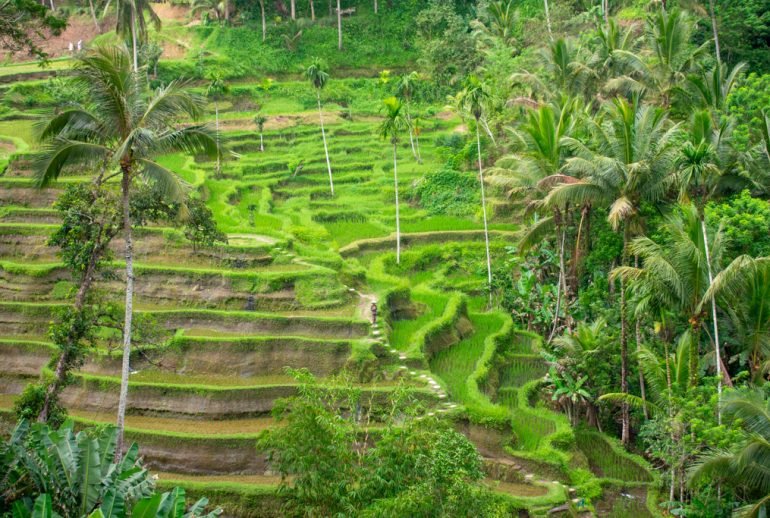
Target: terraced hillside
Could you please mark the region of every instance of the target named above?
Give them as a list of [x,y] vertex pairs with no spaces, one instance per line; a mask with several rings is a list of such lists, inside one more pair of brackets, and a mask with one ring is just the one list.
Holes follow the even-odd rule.
[[[295,386],[284,367],[307,368],[323,380],[348,370],[362,389],[384,399],[401,382],[426,403],[429,413],[445,413],[475,442],[486,459],[489,484],[535,515],[582,499],[599,501],[599,484],[612,488],[639,487],[643,502],[652,479],[642,463],[625,455],[599,433],[573,432],[561,415],[546,410],[536,394],[544,369],[535,338],[515,330],[509,315],[486,308],[483,236],[478,218],[431,215],[414,199],[414,184],[428,172],[442,168],[451,134],[466,131],[458,117],[428,106],[420,138],[422,164],[413,159],[408,139],[400,142],[399,176],[406,201],[401,212],[404,251],[400,265],[393,254],[395,218],[391,147],[377,136],[379,84],[371,79],[342,80],[357,93],[354,102],[344,107],[327,98],[326,118],[336,193],[332,198],[312,94],[303,83],[279,83],[269,92],[247,89],[219,107],[228,156],[217,175],[214,164],[176,155],[164,156],[161,163],[179,173],[211,208],[228,244],[196,250],[178,229],[153,226],[138,229],[136,249],[136,313],[159,326],[159,336],[133,353],[126,434],[140,443],[148,465],[158,474],[161,486],[182,485],[194,494],[206,494],[233,516],[280,516],[277,481],[255,444],[260,431],[277,425],[269,415],[276,399],[293,394]],[[0,407],[7,418],[15,395],[47,369],[53,350],[46,327],[72,293],[73,284],[47,239],[59,220],[51,205],[65,184],[88,181],[86,177],[67,176],[49,190],[36,190],[26,154],[33,147],[28,117],[12,117],[0,124],[0,141],[10,149],[0,182]],[[120,380],[120,357],[114,334],[105,334],[62,397],[77,424],[112,423]],[[492,253],[498,259],[513,239],[514,223],[506,216],[502,197],[489,204],[500,209],[492,221]],[[122,263],[114,263],[116,277],[99,281],[99,288],[119,302]],[[252,123],[254,105],[262,106],[269,119],[262,140]],[[372,300],[380,303],[381,323],[372,327],[368,310]]]

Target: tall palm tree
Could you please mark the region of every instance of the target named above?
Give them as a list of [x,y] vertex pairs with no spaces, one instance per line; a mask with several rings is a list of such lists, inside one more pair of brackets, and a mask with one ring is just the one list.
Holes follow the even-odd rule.
[[517,39],[516,30],[520,20],[519,12],[516,8],[514,0],[497,0],[489,4],[484,21],[475,20],[470,23],[473,30],[474,36],[478,41],[483,41],[490,46],[494,45],[494,38],[508,46],[512,46]]
[[35,165],[38,183],[43,187],[57,179],[65,169],[103,167],[111,171],[110,177],[120,177],[122,218],[125,243],[126,277],[125,312],[123,336],[123,357],[117,421],[118,431],[118,457],[122,451],[124,422],[126,409],[131,341],[134,281],[133,262],[133,238],[130,206],[132,183],[139,175],[154,183],[160,191],[170,199],[179,199],[184,190],[184,185],[175,174],[155,161],[153,157],[174,152],[219,154],[216,139],[205,126],[195,125],[175,127],[180,117],[197,118],[202,112],[203,100],[188,93],[176,82],[150,93],[144,71],[133,71],[131,63],[131,55],[125,47],[98,47],[78,60],[75,70],[75,78],[88,93],[89,105],[70,109],[52,118],[42,129],[41,138],[45,145]]
[[475,121],[475,131],[477,143],[477,156],[483,220],[488,278],[489,301],[491,305],[492,295],[492,279],[487,212],[480,138],[480,127],[483,122],[483,118],[491,100],[491,96],[486,85],[476,75],[471,75],[466,79],[463,90],[458,95],[456,99],[459,108],[473,117]]
[[[628,265],[628,244],[632,236],[641,230],[640,208],[643,201],[658,202],[666,191],[666,179],[674,164],[674,142],[679,130],[670,124],[664,111],[651,106],[643,106],[637,96],[630,102],[619,97],[606,107],[603,120],[592,124],[593,141],[590,146],[574,141],[576,155],[568,160],[564,168],[566,172],[582,179],[576,182],[561,184],[554,188],[545,200],[547,204],[557,206],[572,203],[609,207],[608,220],[612,228],[622,233],[623,239],[622,265]],[[620,310],[621,388],[623,393],[628,393],[628,310],[624,278],[620,278]],[[627,446],[630,441],[630,417],[628,405],[622,404],[622,442]]]
[[717,64],[711,70],[702,69],[696,74],[690,75],[687,79],[688,85],[692,91],[695,103],[710,110],[715,114],[726,113],[728,109],[727,102],[730,94],[737,85],[747,66],[745,63],[739,63],[731,69],[725,64]]
[[393,162],[395,197],[396,219],[396,256],[397,264],[400,264],[401,243],[400,230],[399,184],[398,182],[397,163],[398,134],[409,127],[409,123],[408,119],[402,111],[403,105],[400,100],[394,97],[390,97],[383,100],[383,105],[385,118],[381,124],[379,130],[381,137],[389,140],[393,147]]
[[[228,90],[228,86],[222,76],[219,72],[214,72],[209,76],[210,81],[205,94],[214,101],[215,111],[215,129],[217,145],[218,149],[220,146],[220,136],[219,113],[218,104],[219,106],[219,101]],[[221,153],[217,154],[216,167],[216,174],[218,177],[221,173]]]
[[116,33],[126,41],[131,43],[133,60],[133,66],[135,73],[138,69],[138,52],[139,44],[145,44],[148,40],[147,23],[145,17],[145,12],[157,31],[161,28],[161,20],[152,8],[150,0],[117,0],[116,8],[117,12],[116,23]]
[[405,116],[409,127],[409,137],[413,155],[416,160],[421,164],[421,158],[419,152],[419,148],[415,148],[415,140],[413,135],[410,108],[410,102],[414,92],[415,85],[419,79],[419,74],[415,71],[410,72],[412,73],[402,75],[397,81],[396,88],[397,97],[403,101],[406,112]]
[[323,112],[321,103],[320,92],[325,86],[329,78],[329,74],[323,61],[316,57],[313,60],[310,65],[306,70],[305,74],[316,92],[320,123],[330,185],[331,195],[334,196],[334,188],[328,148],[324,126],[323,117]]
[[770,299],[770,257],[754,258],[747,256],[740,256],[723,270],[717,274],[705,296],[702,306],[717,300],[732,322],[737,333],[738,341],[747,352],[750,371],[754,377],[767,372],[770,358]]
[[[676,216],[672,216],[662,227],[663,237],[657,242],[647,237],[639,237],[629,244],[629,252],[643,261],[642,267],[624,266],[613,270],[613,276],[623,276],[637,298],[637,313],[647,313],[649,308],[664,307],[682,315],[689,325],[691,339],[689,356],[690,360],[690,385],[697,386],[700,332],[703,325],[702,302],[710,283],[707,255],[711,255],[714,265],[719,265],[724,247],[725,237],[721,229],[711,235],[711,250],[707,248],[708,237],[703,237],[698,211],[692,204],[682,205]],[[718,354],[717,361],[722,362]]]

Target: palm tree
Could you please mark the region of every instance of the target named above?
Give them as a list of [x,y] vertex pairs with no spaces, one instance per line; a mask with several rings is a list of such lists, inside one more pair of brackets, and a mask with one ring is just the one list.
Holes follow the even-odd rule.
[[147,24],[145,18],[145,12],[153,24],[156,30],[160,30],[161,24],[161,20],[153,9],[149,0],[117,0],[116,8],[117,12],[116,25],[116,33],[126,41],[130,41],[132,46],[133,64],[134,72],[138,71],[138,48],[140,43],[144,44],[148,41]]
[[209,13],[213,14],[215,18],[220,25],[228,20],[225,13],[226,9],[227,0],[194,0],[191,5],[190,15],[193,16],[198,13]]
[[260,137],[260,151],[264,153],[264,147],[263,134],[264,126],[268,119],[264,114],[258,113],[254,118],[254,122],[257,127]]
[[[732,148],[731,133],[732,128],[728,119],[716,128],[710,113],[706,111],[700,111],[693,115],[691,128],[678,161],[679,168],[677,180],[680,191],[680,198],[693,200],[700,224],[708,274],[708,287],[713,283],[714,259],[710,250],[705,215],[706,204],[727,190],[725,184],[731,186],[740,180],[734,173],[740,155]],[[718,377],[718,394],[721,399],[722,379],[725,374],[722,365],[716,301],[712,298],[711,307],[716,366]]]
[[696,484],[706,481],[717,481],[721,484],[734,488],[748,501],[753,503],[738,511],[740,515],[754,517],[766,516],[770,502],[770,448],[770,402],[760,389],[750,391],[737,391],[726,394],[722,404],[723,414],[740,426],[744,439],[728,451],[714,451],[710,454],[702,457],[691,472],[691,483]]
[[331,195],[334,196],[334,188],[328,148],[325,132],[323,118],[323,112],[321,104],[320,92],[325,86],[329,78],[325,65],[319,58],[314,58],[311,64],[306,70],[305,74],[316,92],[320,123],[330,185]]
[[549,5],[548,0],[543,0],[544,4],[545,17],[546,21],[547,29],[549,37],[550,40],[553,41],[553,34],[550,15]]
[[[219,72],[214,72],[209,76],[210,81],[205,94],[214,101],[215,111],[215,129],[217,146],[218,150],[220,146],[220,134],[219,115],[218,104],[220,99],[228,90],[228,86]],[[217,153],[216,170],[216,177],[220,176],[221,172],[221,154]]]
[[512,46],[516,40],[516,29],[520,19],[513,0],[498,0],[490,3],[486,12],[485,23],[479,20],[475,20],[471,22],[471,26],[474,30],[474,37],[481,41],[485,41],[491,47],[494,43],[493,39],[497,39],[507,46]]
[[124,420],[126,409],[131,342],[134,281],[133,262],[133,238],[130,206],[132,183],[140,175],[153,183],[168,199],[180,199],[185,187],[174,173],[152,159],[156,156],[176,152],[196,153],[204,152],[213,157],[219,154],[216,140],[206,126],[192,125],[180,128],[174,127],[179,118],[185,116],[195,119],[201,114],[203,100],[186,93],[176,81],[148,95],[147,75],[142,71],[133,71],[131,64],[131,55],[125,47],[99,47],[79,59],[75,71],[75,78],[89,94],[90,106],[73,108],[53,117],[42,129],[41,138],[46,144],[35,164],[38,183],[44,187],[57,179],[65,169],[103,167],[111,171],[110,177],[119,176],[121,183],[121,203],[125,244],[126,285],[122,375],[117,417],[118,435],[118,458],[122,452]]
[[731,93],[738,83],[747,65],[743,63],[739,63],[730,69],[725,64],[717,64],[711,70],[701,69],[699,73],[690,75],[687,80],[690,88],[693,92],[694,103],[710,110],[715,114],[726,113],[728,109],[727,102]]
[[415,147],[415,141],[413,135],[410,108],[410,102],[413,95],[415,85],[419,79],[419,75],[416,71],[410,72],[412,73],[402,75],[399,79],[396,85],[396,89],[397,97],[403,101],[406,111],[406,118],[409,128],[409,137],[413,155],[416,160],[421,164],[421,159],[419,153],[419,149]]
[[[609,207],[608,220],[612,228],[623,233],[623,248],[621,265],[628,264],[628,244],[632,236],[641,230],[640,208],[643,201],[658,202],[666,191],[666,179],[674,164],[674,142],[678,132],[676,126],[671,127],[664,111],[650,106],[642,106],[638,97],[634,97],[632,103],[618,97],[605,110],[603,121],[592,123],[593,141],[592,147],[573,140],[576,155],[567,161],[564,171],[582,179],[576,182],[560,184],[551,191],[545,202],[552,206],[562,206],[569,202],[579,204],[603,205]],[[620,309],[621,389],[623,393],[628,393],[628,340],[627,301],[624,278],[620,279]],[[622,442],[628,446],[630,439],[630,418],[628,407],[624,402],[622,410]]]
[[[725,237],[721,229],[711,235],[712,246],[709,253],[706,245],[709,239],[702,234],[699,213],[691,203],[682,206],[676,215],[672,216],[662,227],[663,240],[656,242],[647,237],[636,238],[629,246],[629,252],[643,261],[643,267],[626,266],[615,269],[611,275],[624,277],[631,290],[636,296],[637,303],[636,314],[648,314],[650,309],[663,307],[682,315],[687,320],[690,330],[690,383],[693,387],[697,385],[700,332],[703,322],[702,302],[710,283],[707,257],[710,253],[713,264],[718,265],[721,259]],[[717,352],[717,360],[721,366],[721,359]]]
[[[579,108],[578,100],[566,98],[557,104],[546,104],[535,110],[530,110],[526,121],[519,131],[514,131],[514,136],[519,143],[520,151],[499,160],[494,168],[488,171],[493,181],[511,188],[511,195],[523,198],[528,204],[528,211],[544,212],[543,198],[553,185],[573,179],[559,174],[569,154],[567,145],[576,123],[575,115]],[[555,336],[560,318],[562,301],[567,291],[565,260],[566,228],[565,206],[551,207],[552,215],[539,218],[526,232],[520,243],[525,250],[540,242],[547,233],[555,230],[559,253],[559,277],[557,287],[557,297],[551,339]],[[583,210],[581,218],[573,263],[577,261],[584,222],[589,210]]]
[[397,167],[398,134],[409,127],[409,121],[402,111],[403,106],[400,100],[394,97],[390,97],[383,101],[383,106],[385,114],[385,118],[381,124],[379,130],[381,137],[389,139],[393,147],[393,157],[395,196],[396,218],[396,258],[397,264],[400,264],[401,241],[400,234],[400,218],[399,195],[399,189]]
[[747,352],[750,371],[754,377],[767,371],[767,362],[770,357],[770,287],[770,257],[754,258],[747,256],[741,256],[716,275],[701,305],[718,300],[723,310],[727,313],[737,332],[737,341]]
[[464,112],[472,115],[475,121],[475,129],[477,144],[477,153],[481,198],[487,265],[489,300],[491,305],[492,297],[492,278],[487,213],[480,138],[480,128],[484,114],[488,107],[491,97],[487,87],[476,75],[470,75],[466,80],[463,89],[456,98],[458,106]]

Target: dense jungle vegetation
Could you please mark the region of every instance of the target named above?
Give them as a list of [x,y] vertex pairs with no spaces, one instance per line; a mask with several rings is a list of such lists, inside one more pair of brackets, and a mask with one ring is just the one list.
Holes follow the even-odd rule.
[[770,507],[770,20],[770,0],[338,0],[0,0],[0,517],[530,516],[687,517],[766,516]]

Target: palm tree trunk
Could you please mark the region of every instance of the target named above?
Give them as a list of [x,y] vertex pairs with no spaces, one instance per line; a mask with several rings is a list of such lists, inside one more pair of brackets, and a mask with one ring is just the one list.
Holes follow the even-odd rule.
[[561,303],[564,295],[563,288],[566,284],[565,280],[564,263],[564,250],[566,238],[566,230],[562,228],[560,240],[559,253],[559,274],[557,288],[557,297],[552,330],[548,339],[548,344],[552,341],[557,331],[560,318],[559,316],[561,312]]
[[138,72],[138,60],[137,43],[136,20],[136,11],[135,4],[132,4],[131,28],[132,38],[133,65],[134,72]]
[[483,176],[483,171],[480,140],[479,125],[480,121],[477,117],[476,124],[477,149],[478,157],[478,161],[480,188],[484,230],[488,280],[489,302],[491,307],[492,297],[492,282],[491,261],[489,240],[488,225],[486,206],[485,188]]
[[223,0],[224,6],[224,21],[226,25],[229,20],[230,15],[229,0]]
[[[627,305],[624,276],[620,276],[620,309],[621,329],[620,336],[621,358],[621,391],[624,395],[628,395],[628,334]],[[624,446],[628,447],[630,444],[630,415],[628,403],[624,400],[621,405],[621,417],[622,423],[621,440]],[[628,232],[628,224],[624,222],[623,239],[623,256],[622,263],[624,266],[627,262]]]
[[337,13],[338,35],[338,49],[342,51],[342,17],[341,4],[340,0],[337,0]]
[[720,44],[718,32],[717,22],[715,14],[714,4],[714,0],[709,0],[709,8],[711,21],[714,40],[715,46],[715,52],[717,63],[721,66],[721,57]]
[[374,0],[374,13],[377,14],[378,14],[378,0]]
[[319,113],[319,117],[325,154],[329,178],[330,184],[331,195],[334,196],[334,189],[332,172],[329,155],[325,132],[323,119],[323,115],[320,98],[320,92],[317,91],[317,100]]
[[216,172],[216,176],[219,177],[221,173],[221,165],[220,134],[219,126],[218,107],[218,102],[215,98],[215,127],[216,137],[217,153]]
[[[643,369],[642,366],[641,361],[638,361],[639,377],[641,396],[643,404],[644,419],[649,420],[649,412],[647,407],[646,394],[646,389]],[[636,351],[638,355],[641,348],[641,321],[637,316],[635,319],[635,329]],[[637,254],[634,259],[634,264],[637,269],[639,265],[639,259]]]
[[[717,388],[718,392],[718,402],[717,411],[718,423],[721,424],[721,410],[720,405],[722,393],[722,365],[716,303],[716,298],[712,296],[711,304],[715,350],[715,360],[718,384]],[[713,274],[706,225],[704,216],[701,216],[701,228],[704,244],[709,283],[709,288],[713,283]]]
[[550,16],[550,12],[549,7],[548,0],[544,0],[545,18],[546,18],[547,28],[550,40],[553,41],[553,35]]
[[133,266],[133,255],[132,224],[130,218],[130,190],[131,184],[130,165],[123,165],[122,184],[122,199],[123,221],[125,244],[126,276],[125,310],[123,339],[123,353],[121,375],[121,383],[119,395],[117,419],[117,438],[115,460],[116,464],[122,458],[124,442],[124,425],[127,402],[130,366],[133,298],[134,279]]
[[419,137],[419,133],[420,132],[416,131],[414,133],[415,143],[417,154],[417,160],[419,164],[422,164],[421,151],[420,152]]
[[395,197],[396,217],[396,243],[397,247],[396,254],[397,264],[400,264],[401,239],[400,232],[400,215],[399,194],[399,190],[397,168],[397,143],[394,138],[393,146],[394,174]]
[[265,7],[264,0],[260,0],[261,13],[262,31],[262,41],[265,42],[266,40],[266,20]]
[[311,15],[311,20],[315,21],[315,19],[314,0],[309,0]]
[[260,131],[260,151],[263,152],[265,152],[264,151],[263,132],[261,131]]
[[605,22],[605,24],[609,24],[609,0],[602,0],[602,9]]
[[291,16],[292,20],[296,20],[296,0],[290,0],[290,6]]
[[412,124],[411,120],[409,102],[407,97],[406,104],[406,114],[410,143],[413,155],[416,160],[418,157],[415,146],[412,130]]

